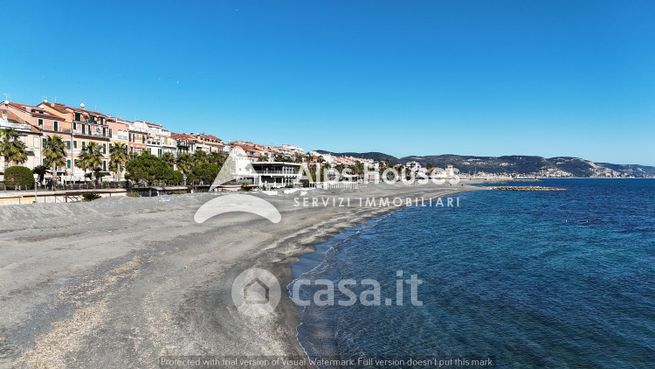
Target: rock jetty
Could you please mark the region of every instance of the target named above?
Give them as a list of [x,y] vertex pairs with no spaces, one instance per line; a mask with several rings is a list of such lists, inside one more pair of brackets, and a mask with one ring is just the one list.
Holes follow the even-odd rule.
[[567,189],[555,187],[539,186],[495,186],[490,188],[491,190],[510,191],[564,191]]

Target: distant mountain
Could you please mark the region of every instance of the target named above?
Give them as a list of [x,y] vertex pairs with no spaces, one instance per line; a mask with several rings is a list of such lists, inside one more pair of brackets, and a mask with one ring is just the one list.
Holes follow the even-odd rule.
[[655,167],[633,164],[626,164],[622,165],[620,164],[602,163],[598,163],[598,165],[620,172],[625,173],[630,176],[639,177],[655,177]]
[[445,155],[411,156],[400,158],[378,152],[359,153],[355,152],[339,153],[317,150],[321,153],[326,153],[338,156],[348,156],[359,157],[378,161],[387,160],[393,163],[405,163],[409,161],[416,161],[425,166],[429,164],[436,167],[444,168],[448,165],[452,165],[463,173],[484,173],[517,176],[564,177],[655,177],[655,167],[631,164],[626,165],[606,163],[596,163],[585,159],[574,157],[561,157],[545,158],[538,156],[525,156],[517,155],[496,157],[480,156]]

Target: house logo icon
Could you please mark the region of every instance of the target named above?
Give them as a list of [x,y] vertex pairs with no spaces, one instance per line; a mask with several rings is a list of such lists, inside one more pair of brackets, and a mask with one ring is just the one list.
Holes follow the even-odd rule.
[[244,301],[249,304],[265,304],[269,302],[270,296],[270,291],[267,285],[258,278],[247,284],[244,288]]
[[281,297],[281,290],[280,285],[277,279],[273,274],[266,270],[258,268],[252,268],[244,271],[237,276],[233,282],[231,292],[232,299],[238,311],[242,314],[254,317],[261,317],[273,313],[275,308],[279,302]]

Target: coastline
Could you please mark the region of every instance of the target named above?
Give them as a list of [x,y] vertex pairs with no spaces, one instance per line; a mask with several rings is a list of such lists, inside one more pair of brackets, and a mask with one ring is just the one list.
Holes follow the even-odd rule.
[[[274,225],[253,215],[240,213],[225,215],[200,224],[193,223],[193,214],[202,203],[217,196],[213,193],[144,199],[121,198],[85,203],[0,208],[3,228],[0,232],[0,300],[9,305],[0,317],[0,367],[37,367],[46,362],[51,368],[102,366],[121,366],[158,367],[161,356],[303,356],[304,352],[295,335],[298,319],[296,308],[285,293],[275,315],[259,319],[248,319],[239,314],[232,304],[230,294],[231,281],[242,271],[254,266],[270,270],[285,287],[293,278],[290,265],[302,255],[312,252],[316,244],[328,239],[340,231],[397,208],[374,208],[342,207],[298,208],[293,206],[293,194],[268,197],[260,195],[281,210],[282,222]],[[372,185],[352,191],[312,191],[308,196],[408,196],[439,197],[482,188],[469,186],[430,186]]]

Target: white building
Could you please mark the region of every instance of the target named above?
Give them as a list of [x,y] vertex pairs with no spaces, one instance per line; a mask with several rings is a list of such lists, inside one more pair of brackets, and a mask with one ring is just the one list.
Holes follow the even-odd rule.
[[298,155],[300,156],[304,156],[306,151],[298,146],[289,144],[283,144],[276,148],[281,151],[283,155],[292,156]]
[[[42,133],[37,129],[28,123],[8,112],[3,110],[0,116],[0,129],[15,129],[20,135],[20,141],[26,144],[27,152],[27,162],[18,165],[24,166],[30,169],[42,164],[43,160],[41,152],[42,152]],[[3,179],[4,170],[9,166],[9,163],[5,163],[4,157],[0,156],[0,179]],[[16,165],[14,162],[12,165]]]

